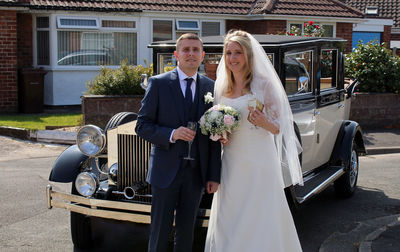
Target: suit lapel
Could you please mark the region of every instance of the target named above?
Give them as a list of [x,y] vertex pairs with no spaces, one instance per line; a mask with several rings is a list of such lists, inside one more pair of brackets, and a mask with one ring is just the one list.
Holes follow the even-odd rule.
[[183,102],[184,98],[181,89],[178,74],[177,70],[176,69],[171,72],[170,84],[169,82],[170,89],[173,99],[175,103],[176,111],[178,112],[182,125],[184,122],[184,109]]
[[206,86],[201,84],[201,75],[197,74],[197,87],[198,85],[197,91],[195,97],[196,98],[198,102],[197,113],[196,118],[199,119],[203,115],[205,111],[205,107],[204,96],[206,92]]

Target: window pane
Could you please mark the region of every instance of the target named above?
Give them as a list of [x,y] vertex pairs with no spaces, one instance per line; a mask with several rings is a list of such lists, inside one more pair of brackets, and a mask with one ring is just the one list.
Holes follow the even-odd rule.
[[333,37],[334,33],[333,35],[333,25],[322,25],[323,29],[324,29],[324,33],[323,36],[326,37]]
[[49,18],[47,17],[37,17],[36,20],[36,27],[39,28],[49,28]]
[[202,36],[209,36],[220,35],[220,23],[218,22],[202,22]]
[[198,30],[199,28],[198,22],[196,21],[186,21],[180,20],[178,21],[177,22],[177,29],[194,30]]
[[58,65],[119,65],[122,60],[126,59],[128,64],[137,64],[137,38],[136,33],[100,32],[89,32],[67,31],[58,31]]
[[289,54],[285,54],[285,89],[287,94],[290,95],[298,93],[303,93],[310,92],[311,90],[312,63],[312,52],[304,52]]
[[172,40],[172,21],[160,20],[153,20],[153,41]]
[[162,73],[167,72],[173,70],[176,66],[176,59],[173,54],[169,54],[165,53],[166,54],[158,54],[158,62],[157,60],[158,66],[157,73]]
[[321,90],[329,88],[336,87],[337,75],[337,50],[322,50],[321,55]]
[[63,26],[73,26],[80,27],[78,26],[92,27],[96,27],[97,25],[96,20],[94,19],[72,19],[60,18],[60,25]]
[[102,20],[102,27],[107,27],[124,28],[135,28],[135,21],[127,21],[109,20]]
[[49,65],[49,31],[37,31],[37,64],[40,65]]

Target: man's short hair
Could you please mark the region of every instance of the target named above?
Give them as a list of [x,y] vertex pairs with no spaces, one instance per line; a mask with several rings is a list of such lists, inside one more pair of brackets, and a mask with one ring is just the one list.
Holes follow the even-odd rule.
[[191,33],[186,33],[182,35],[177,39],[176,44],[176,49],[178,52],[178,48],[181,41],[185,39],[196,40],[200,41],[201,43],[202,49],[203,47],[203,42],[197,34]]

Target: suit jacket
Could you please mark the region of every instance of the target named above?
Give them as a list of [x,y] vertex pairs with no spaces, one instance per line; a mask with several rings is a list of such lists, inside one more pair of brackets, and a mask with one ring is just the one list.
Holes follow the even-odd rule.
[[[161,188],[165,188],[169,186],[175,177],[188,148],[187,142],[179,140],[171,144],[169,140],[172,130],[186,125],[184,113],[184,97],[181,90],[177,69],[175,70],[149,78],[148,85],[142,104],[138,114],[137,124],[135,130],[138,135],[144,139],[152,143],[147,181],[151,184]],[[215,142],[210,140],[208,135],[203,135],[198,128],[196,135],[197,140],[198,160],[203,185],[208,181],[220,182],[221,156],[221,146],[219,142]],[[211,107],[211,103],[205,105],[204,96],[207,92],[213,93],[214,83],[212,80],[204,76],[197,74],[196,89],[195,99],[198,99],[198,105],[195,119],[198,121],[205,111]]]

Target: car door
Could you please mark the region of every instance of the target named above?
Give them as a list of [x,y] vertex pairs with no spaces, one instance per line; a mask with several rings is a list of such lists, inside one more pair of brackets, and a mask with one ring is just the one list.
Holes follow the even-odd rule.
[[315,111],[315,119],[316,141],[317,147],[313,154],[313,158],[315,161],[315,165],[319,166],[324,164],[329,161],[336,139],[342,123],[346,115],[345,104],[345,90],[338,87],[338,49],[321,49],[321,59],[320,90],[317,99],[317,107]]
[[303,150],[302,155],[302,167],[303,173],[313,169],[315,166],[313,158],[313,153],[316,146],[316,118],[315,113],[317,106],[317,100],[313,91],[313,50],[304,50],[302,51],[289,51],[284,54],[284,69],[283,80],[290,103],[295,122],[300,132]]

